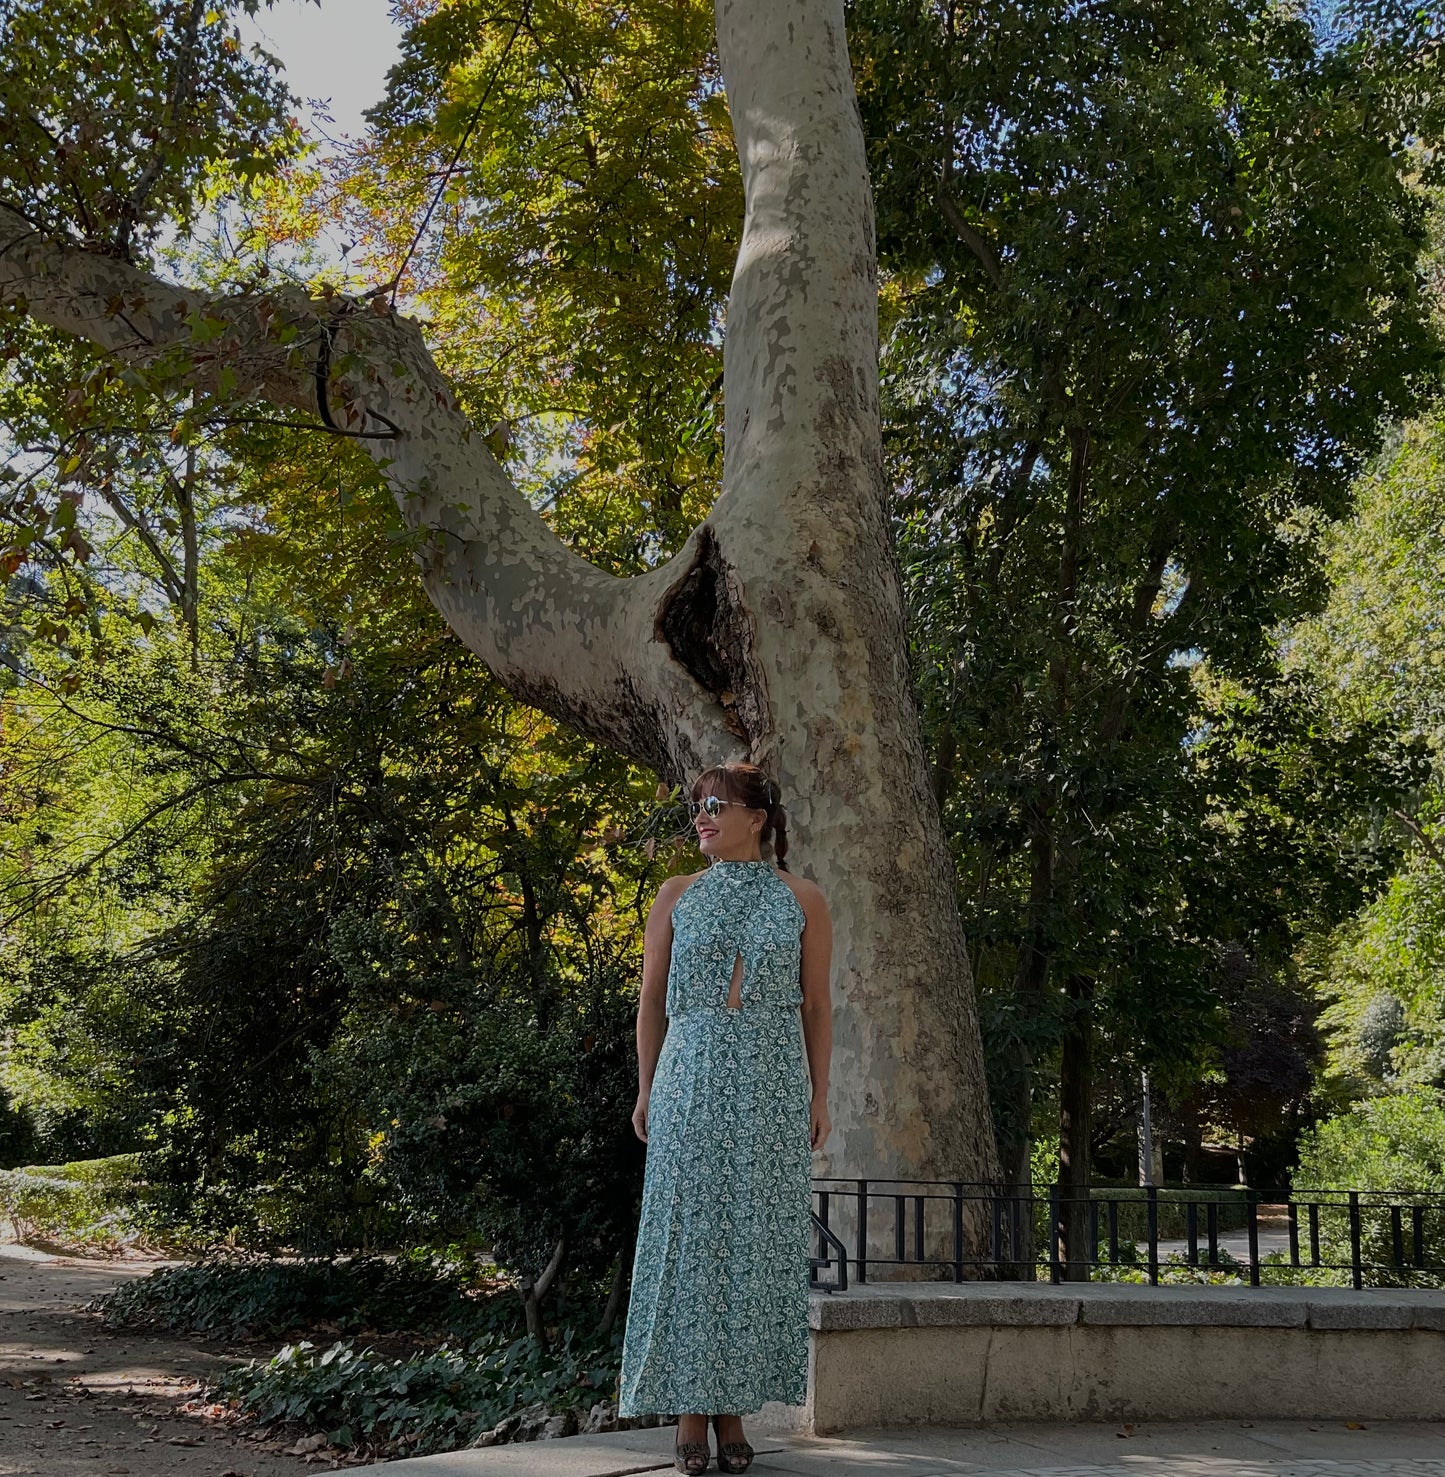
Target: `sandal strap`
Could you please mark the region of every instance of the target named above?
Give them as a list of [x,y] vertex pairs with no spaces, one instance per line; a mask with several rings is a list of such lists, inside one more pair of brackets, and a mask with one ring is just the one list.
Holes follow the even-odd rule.
[[714,1429],[718,1434],[718,1463],[721,1470],[740,1473],[747,1470],[755,1454],[753,1449],[749,1443],[733,1441],[723,1442],[720,1435],[720,1423],[716,1415],[712,1422]]

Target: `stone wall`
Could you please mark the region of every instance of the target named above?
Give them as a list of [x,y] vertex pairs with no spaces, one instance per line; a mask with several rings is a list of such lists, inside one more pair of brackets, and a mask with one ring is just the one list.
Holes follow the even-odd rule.
[[804,1407],[767,1406],[759,1416],[760,1427],[825,1433],[911,1424],[969,1424],[995,1420],[1134,1421],[1221,1419],[1445,1419],[1445,1293],[1432,1291],[1143,1286],[1127,1284],[884,1284],[812,1296],[809,1403]]

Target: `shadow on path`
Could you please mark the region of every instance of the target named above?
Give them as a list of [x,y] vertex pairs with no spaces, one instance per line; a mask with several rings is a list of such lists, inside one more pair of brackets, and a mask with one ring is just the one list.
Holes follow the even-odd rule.
[[222,1408],[200,1401],[201,1383],[227,1366],[275,1353],[275,1342],[242,1345],[144,1332],[106,1330],[97,1314],[83,1310],[89,1298],[169,1263],[137,1260],[108,1261],[49,1255],[11,1244],[0,1244],[0,1477],[254,1477],[291,1477],[343,1465],[332,1457],[313,1452],[306,1457],[285,1454],[286,1442],[250,1437],[248,1422],[237,1425]]

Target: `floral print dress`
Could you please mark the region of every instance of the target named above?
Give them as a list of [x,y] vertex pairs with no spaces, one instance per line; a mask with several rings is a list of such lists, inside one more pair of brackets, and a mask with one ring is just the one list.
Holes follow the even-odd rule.
[[[801,1025],[801,936],[805,919],[795,895],[769,860],[715,860],[675,903],[666,1002],[668,1025],[650,1093],[645,1180],[624,1341],[618,1415],[753,1412],[770,1400],[801,1405],[806,1399],[811,1187],[811,1091]],[[743,960],[739,1007],[727,1005],[737,955]]]

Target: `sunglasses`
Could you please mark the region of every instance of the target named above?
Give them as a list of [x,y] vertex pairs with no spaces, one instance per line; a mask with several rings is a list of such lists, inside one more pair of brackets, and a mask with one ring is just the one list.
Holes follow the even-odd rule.
[[710,818],[715,818],[719,816],[723,805],[738,805],[749,808],[741,802],[735,802],[721,799],[715,795],[710,794],[705,796],[700,800],[688,800],[687,807],[689,819],[695,819],[700,812]]

